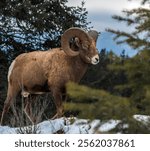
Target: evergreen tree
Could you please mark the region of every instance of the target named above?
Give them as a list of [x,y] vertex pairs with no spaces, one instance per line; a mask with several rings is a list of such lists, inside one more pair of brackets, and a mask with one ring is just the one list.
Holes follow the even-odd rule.
[[[127,60],[124,64],[123,66],[117,65],[116,64],[112,65],[111,69],[118,71],[122,70],[125,72],[127,80],[124,84],[121,84],[116,86],[116,90],[118,91],[125,96],[130,97],[133,104],[138,109],[138,113],[149,114],[149,107],[150,109],[148,96],[149,92],[149,81],[150,83],[149,74],[149,59],[150,53],[149,55],[150,47],[150,8],[148,7],[143,7],[143,5],[145,5],[149,6],[150,2],[150,0],[142,0],[141,3],[142,6],[136,9],[128,10],[124,10],[123,12],[125,13],[126,17],[117,16],[113,16],[113,18],[120,22],[122,21],[126,22],[128,26],[133,26],[135,27],[133,32],[125,32],[117,30],[109,29],[107,30],[117,35],[116,36],[115,39],[118,39],[118,43],[123,43],[125,42],[134,48],[140,50],[138,54],[132,58]],[[119,38],[123,37],[121,40]]]
[[2,0],[0,7],[1,7],[0,12],[0,34],[1,38],[0,45],[0,49],[3,51],[7,51],[9,59],[11,60],[21,53],[36,50],[43,49],[47,49],[55,47],[60,46],[60,37],[65,30],[73,26],[81,27],[86,29],[88,24],[87,21],[87,12],[84,6],[84,2],[82,2],[81,6],[75,7],[71,7],[67,6],[67,0],[54,0],[50,1],[44,0]]
[[144,50],[132,58],[126,60],[123,66],[118,64],[114,64],[110,66],[109,67],[117,72],[118,71],[123,70],[125,74],[127,79],[125,83],[118,85],[115,86],[116,91],[118,91],[121,93],[119,94],[124,94],[124,96],[129,97],[133,105],[134,106],[136,107],[138,111],[137,113],[140,114],[145,114],[149,115],[150,114],[149,110],[150,106],[149,100],[150,82],[149,74],[150,76],[150,70],[149,66],[150,62],[150,51],[148,50]]
[[[126,17],[124,17],[116,15],[113,16],[114,19],[120,22],[123,22],[127,23],[128,26],[132,26],[136,28],[133,29],[135,30],[131,32],[119,31],[121,30],[108,29],[108,31],[113,33],[117,36],[115,36],[115,41],[116,39],[118,44],[126,42],[128,44],[135,49],[137,49],[141,50],[146,49],[150,50],[150,7],[143,7],[142,6],[140,7],[135,9],[129,10],[124,10],[123,13],[124,13]],[[150,0],[142,0],[142,4],[140,5],[146,5],[148,6],[150,4]]]
[[1,109],[3,104],[1,102],[3,102],[3,100],[6,96],[6,86],[7,80],[6,76],[8,65],[8,60],[5,52],[0,51],[0,72],[1,70],[0,76],[0,109]]
[[150,133],[149,122],[145,123],[137,120],[132,116],[137,113],[137,109],[132,104],[130,99],[128,98],[113,95],[103,90],[92,89],[85,86],[79,85],[72,83],[67,84],[68,94],[71,97],[73,102],[65,103],[65,109],[72,112],[69,113],[78,115],[79,118],[96,119],[100,119],[102,125],[104,122],[114,119],[118,121],[118,123],[115,128],[109,131],[109,133],[128,133],[126,134],[132,133],[130,134],[137,133]]

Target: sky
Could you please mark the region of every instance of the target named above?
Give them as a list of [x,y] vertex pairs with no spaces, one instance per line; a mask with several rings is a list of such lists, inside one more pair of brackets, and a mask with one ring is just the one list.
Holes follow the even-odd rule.
[[[100,51],[102,48],[106,48],[108,51],[112,49],[114,49],[116,54],[118,54],[119,55],[124,48],[129,56],[132,56],[136,54],[138,52],[134,50],[127,45],[124,44],[120,45],[116,45],[116,44],[113,40],[114,35],[107,32],[104,30],[108,28],[117,29],[129,32],[133,30],[133,27],[127,27],[125,23],[121,23],[116,21],[112,19],[112,15],[123,15],[122,10],[136,8],[140,6],[140,0],[116,0],[84,0],[85,2],[85,8],[87,9],[88,13],[88,21],[92,22],[89,24],[95,28],[92,28],[102,33],[99,38],[98,41],[97,46]],[[68,5],[73,6],[80,6],[82,0],[68,0]]]

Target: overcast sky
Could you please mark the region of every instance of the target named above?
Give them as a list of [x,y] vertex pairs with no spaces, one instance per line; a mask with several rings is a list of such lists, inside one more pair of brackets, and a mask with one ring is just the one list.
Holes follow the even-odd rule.
[[[90,24],[93,25],[95,29],[102,31],[106,30],[104,29],[108,27],[116,28],[114,27],[119,26],[120,28],[124,28],[126,27],[123,23],[121,27],[119,22],[119,25],[118,22],[114,21],[111,16],[114,15],[121,14],[123,9],[130,9],[138,7],[140,4],[140,0],[134,0],[130,1],[126,0],[84,0],[85,2],[85,8],[87,9],[88,13],[88,21],[89,21],[93,22]],[[69,1],[69,5],[75,6],[80,5],[82,0],[67,0]]]
[[[127,9],[131,9],[139,7],[140,5],[141,0],[118,0],[84,0],[85,2],[85,8],[87,9],[88,13],[88,21],[92,22],[91,23],[91,26],[95,27],[93,28],[100,32],[105,32],[105,29],[108,28],[124,30],[129,32],[134,29],[132,28],[134,27],[127,27],[125,23],[121,23],[116,21],[112,19],[112,15],[123,15],[122,10]],[[109,37],[104,33],[99,41],[98,46],[101,49],[105,47],[107,47],[107,49],[111,49],[112,46],[115,50],[116,48],[116,53],[119,54],[121,53],[120,50],[126,49],[128,54],[131,56],[135,54],[135,50],[134,52],[132,51],[131,53],[131,48],[126,45],[118,46],[116,46],[112,39],[113,35],[110,34]],[[82,0],[68,0],[70,6],[80,6]],[[109,38],[107,44],[107,40],[104,38]]]

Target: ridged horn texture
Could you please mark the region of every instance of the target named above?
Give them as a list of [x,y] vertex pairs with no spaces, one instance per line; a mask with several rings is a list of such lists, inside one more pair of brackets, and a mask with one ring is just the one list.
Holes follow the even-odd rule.
[[99,33],[95,30],[91,30],[87,32],[89,33],[88,34],[93,38],[96,43],[99,35]]
[[71,56],[75,56],[79,55],[80,52],[78,51],[73,51],[70,47],[69,42],[72,38],[77,37],[78,37],[83,45],[84,45],[85,42],[86,46],[88,41],[90,45],[91,39],[91,38],[88,34],[88,33],[81,29],[76,27],[72,27],[65,31],[61,38],[61,44],[62,48],[67,55]]

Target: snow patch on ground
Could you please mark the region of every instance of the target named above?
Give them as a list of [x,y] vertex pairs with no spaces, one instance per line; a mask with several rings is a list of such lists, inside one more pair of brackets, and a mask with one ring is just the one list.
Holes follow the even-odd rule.
[[119,120],[109,120],[109,121],[101,125],[98,130],[101,132],[106,132],[116,127],[120,122]]
[[[50,120],[44,121],[36,125],[37,131],[37,133],[42,134],[51,134],[58,133],[58,131],[61,131],[66,134],[87,134],[102,133],[107,132],[116,127],[120,122],[119,120],[110,120],[104,123],[103,123],[99,120],[92,120],[92,121],[85,119],[79,119],[75,118],[73,119],[73,123],[71,123],[71,119],[69,118],[58,118],[60,119]],[[19,133],[16,131],[20,128],[14,128],[7,126],[0,126],[0,134],[14,134]],[[134,115],[133,117],[137,120],[142,122],[146,122],[150,121],[150,116],[138,115]]]
[[[92,134],[96,132],[95,130],[100,127],[100,120],[94,120],[92,121],[84,119],[79,119],[75,118],[73,124],[70,123],[70,119],[64,118],[59,118],[59,119],[44,121],[38,124],[37,125],[37,132],[41,134],[52,134],[56,133],[61,130],[62,131],[66,134]],[[18,128],[12,128],[8,126],[0,126],[0,134],[16,134]],[[113,126],[114,123],[107,123],[106,126],[109,127],[114,127],[115,125]],[[111,125],[112,126],[107,126],[107,124]]]
[[144,122],[150,122],[150,116],[144,115],[135,115],[133,116],[137,121]]

